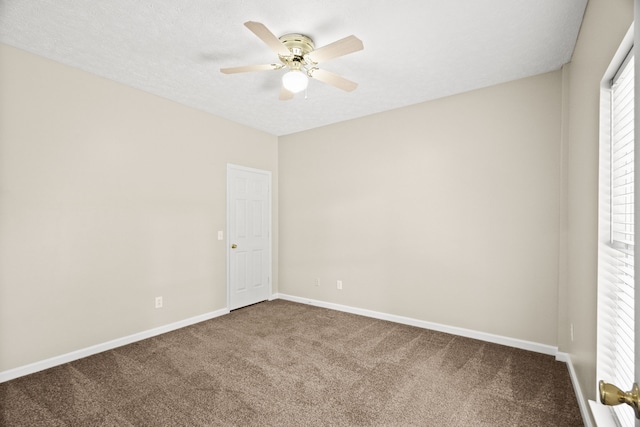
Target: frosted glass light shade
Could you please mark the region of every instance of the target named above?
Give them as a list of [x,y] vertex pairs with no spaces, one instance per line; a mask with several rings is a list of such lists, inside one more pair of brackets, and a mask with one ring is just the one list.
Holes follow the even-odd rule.
[[292,70],[283,75],[282,80],[283,85],[286,90],[293,93],[297,93],[302,91],[307,88],[308,84],[308,78],[306,74],[299,70]]

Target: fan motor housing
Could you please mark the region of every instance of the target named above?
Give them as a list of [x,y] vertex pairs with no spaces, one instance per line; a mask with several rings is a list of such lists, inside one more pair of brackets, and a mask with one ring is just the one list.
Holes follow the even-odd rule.
[[307,36],[300,34],[287,34],[278,38],[292,54],[294,58],[288,57],[284,57],[280,55],[279,56],[282,61],[286,63],[290,61],[294,61],[299,62],[303,61],[304,56],[313,51],[315,47],[312,39]]

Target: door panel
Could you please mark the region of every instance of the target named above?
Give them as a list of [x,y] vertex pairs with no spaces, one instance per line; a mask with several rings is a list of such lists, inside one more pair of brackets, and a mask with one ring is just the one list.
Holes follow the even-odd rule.
[[270,198],[271,176],[270,172],[251,169],[233,165],[228,165],[227,173],[228,185],[228,218],[229,222],[228,269],[228,305],[231,310],[268,299],[271,294],[271,239],[270,235],[271,221],[271,203]]

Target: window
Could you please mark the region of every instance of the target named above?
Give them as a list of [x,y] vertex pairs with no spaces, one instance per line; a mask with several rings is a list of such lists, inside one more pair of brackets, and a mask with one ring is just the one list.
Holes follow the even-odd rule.
[[[622,61],[616,60],[612,78],[606,80],[602,88],[601,121],[599,219],[598,285],[598,335],[597,378],[629,390],[634,381],[634,239],[634,68],[633,51],[627,49]],[[626,405],[611,407],[612,414],[621,427],[635,427],[634,412]]]

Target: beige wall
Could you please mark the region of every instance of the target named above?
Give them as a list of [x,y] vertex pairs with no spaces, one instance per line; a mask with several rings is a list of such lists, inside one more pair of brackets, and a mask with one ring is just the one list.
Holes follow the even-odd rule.
[[[280,138],[280,292],[551,345],[557,342],[557,317],[561,115],[561,75],[559,71]],[[343,280],[344,290],[336,290],[337,279]],[[314,287],[315,278],[320,278],[321,286]]]
[[[217,241],[217,230],[226,230],[226,162],[273,171],[274,197],[277,201],[277,138],[0,44],[0,372],[226,307],[226,241]],[[274,280],[277,285],[277,205],[274,201]],[[164,309],[154,309],[154,296],[164,296]]]
[[[571,64],[565,68],[565,92],[563,146],[566,196],[563,200],[563,244],[566,250],[561,260],[562,275],[566,278],[561,282],[560,295],[560,318],[559,335],[562,349],[570,354],[585,398],[596,399],[596,327],[598,172],[599,112],[600,81],[633,20],[633,0],[590,0],[587,9]],[[569,327],[574,323],[574,342],[569,339]]]

